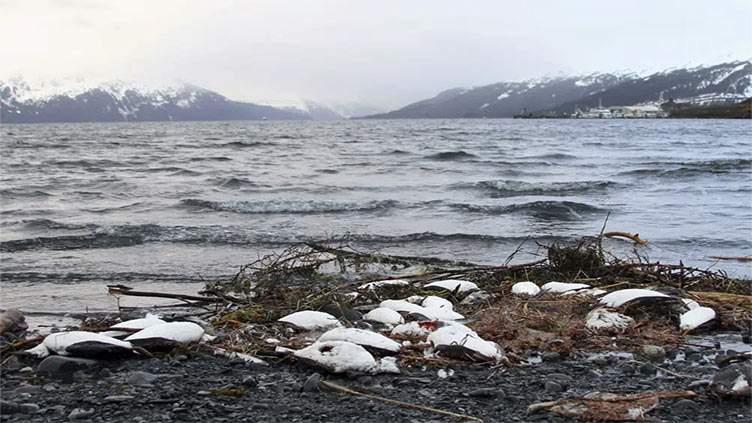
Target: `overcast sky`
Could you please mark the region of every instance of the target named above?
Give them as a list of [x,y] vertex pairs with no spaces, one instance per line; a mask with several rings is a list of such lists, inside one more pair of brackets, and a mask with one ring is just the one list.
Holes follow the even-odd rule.
[[329,102],[361,102],[391,108],[432,96],[443,89],[552,75],[625,70],[660,70],[675,66],[705,64],[752,58],[752,1],[747,0],[509,1],[378,0],[252,1],[190,1],[0,0],[2,56],[0,78],[16,75],[47,78],[120,78],[138,80],[177,79],[212,89],[236,100],[282,103],[303,98]]

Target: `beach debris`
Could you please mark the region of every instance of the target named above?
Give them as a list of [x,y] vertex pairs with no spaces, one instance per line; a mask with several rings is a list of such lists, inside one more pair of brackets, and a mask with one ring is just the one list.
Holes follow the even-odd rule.
[[617,307],[640,300],[647,299],[661,299],[672,300],[673,298],[668,295],[649,289],[625,289],[612,292],[600,298],[599,302],[609,307]]
[[443,326],[437,329],[428,335],[427,341],[431,343],[436,351],[443,355],[448,357],[473,361],[499,361],[503,355],[503,351],[499,345],[494,342],[484,340],[474,331],[466,326],[456,323],[451,323]]
[[364,319],[381,323],[389,327],[392,327],[399,324],[404,323],[404,319],[402,315],[396,311],[390,308],[384,307],[379,307],[370,311],[363,316]]
[[380,307],[389,308],[398,312],[414,313],[424,317],[425,319],[434,320],[456,320],[465,318],[462,314],[453,311],[452,309],[443,307],[426,307],[418,305],[403,299],[404,300],[385,300],[380,303]]
[[157,351],[162,350],[169,350],[180,344],[186,344],[201,341],[205,334],[204,330],[200,325],[190,322],[169,322],[148,327],[125,338],[126,341],[149,350]]
[[404,402],[370,394],[363,393],[323,380],[320,383],[328,388],[349,394],[359,396],[392,404],[407,408],[414,409],[441,414],[465,421],[483,422],[482,419],[467,415],[455,413],[443,410]]
[[387,371],[393,372],[396,367],[396,363],[393,358],[386,360],[385,364],[379,364],[367,350],[361,346],[347,341],[326,341],[324,342],[317,342],[305,348],[294,352],[294,356],[301,361],[306,364],[317,369],[332,373],[375,373]]
[[265,361],[251,355],[235,351],[231,351],[221,348],[214,347],[214,354],[217,355],[223,356],[230,359],[235,359],[237,358],[242,360],[249,364],[268,365]]
[[319,309],[319,311],[327,313],[338,319],[342,319],[349,322],[358,321],[363,319],[363,315],[358,311],[340,304],[326,304]]
[[398,335],[412,337],[421,337],[425,336],[429,334],[433,328],[436,328],[436,322],[429,321],[425,322],[412,321],[402,324],[395,326],[391,331],[391,335]]
[[589,289],[575,290],[571,290],[563,293],[560,295],[565,296],[576,295],[582,297],[591,296],[595,297],[603,295],[609,293],[606,291],[601,289],[595,288],[591,288]]
[[682,298],[681,300],[685,307],[690,310],[701,307],[701,306],[697,301],[690,299]]
[[342,324],[337,318],[328,313],[309,310],[295,312],[277,320],[280,322],[289,324],[300,330],[321,330],[341,326]]
[[456,279],[445,279],[441,280],[437,280],[424,285],[424,289],[429,289],[446,290],[451,292],[464,293],[479,290],[478,286],[472,282]]
[[512,293],[518,295],[526,295],[533,296],[538,294],[541,290],[535,283],[528,281],[525,281],[516,283],[512,286]]
[[690,331],[694,330],[701,327],[705,327],[712,323],[716,318],[716,313],[712,308],[706,307],[697,307],[690,310],[680,316],[680,329]]
[[358,287],[358,290],[373,290],[380,287],[389,286],[400,286],[409,285],[409,282],[402,280],[385,280],[381,281],[370,282],[365,284]]
[[18,309],[13,308],[5,310],[0,316],[0,334],[7,333],[5,332],[14,333],[28,329],[28,325],[25,320],[25,317],[22,311]]
[[366,330],[354,328],[334,328],[324,333],[318,338],[318,342],[337,341],[347,341],[361,346],[372,352],[382,355],[391,355],[395,354],[399,351],[401,344],[381,334]]
[[634,323],[634,319],[630,317],[603,307],[592,310],[586,317],[586,327],[592,329],[609,329],[611,328],[622,329]]
[[586,289],[591,287],[590,285],[581,283],[567,283],[554,281],[544,284],[541,288],[541,292],[560,293],[566,293],[572,291],[576,291]]
[[133,351],[133,346],[130,342],[124,341],[111,337],[97,333],[81,331],[70,331],[68,332],[59,332],[48,335],[44,339],[39,345],[25,352],[38,358],[44,358],[53,353],[60,355],[69,355],[87,358],[92,357],[116,355]]
[[444,298],[436,296],[427,296],[422,300],[421,305],[428,308],[446,308],[453,311],[453,306],[452,302]]
[[147,313],[145,317],[121,322],[111,326],[108,331],[102,332],[103,335],[109,336],[117,338],[129,335],[138,330],[144,329],[148,327],[166,323],[166,322],[157,315]]
[[752,361],[748,360],[731,364],[718,371],[713,378],[709,388],[720,397],[741,398],[748,398],[752,397]]
[[626,395],[604,392],[593,392],[581,397],[569,397],[557,400],[532,404],[528,408],[528,414],[538,412],[542,410],[548,410],[566,417],[573,417],[596,421],[640,421],[646,418],[645,414],[657,407],[660,403],[660,399],[667,398],[694,397],[695,393],[691,391],[652,391]]
[[474,291],[465,297],[459,304],[466,305],[471,305],[490,300],[494,296],[484,291]]

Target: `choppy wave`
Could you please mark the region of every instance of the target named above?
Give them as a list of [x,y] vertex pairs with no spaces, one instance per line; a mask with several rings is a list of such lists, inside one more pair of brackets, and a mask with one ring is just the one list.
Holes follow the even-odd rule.
[[49,197],[53,196],[53,194],[40,190],[17,188],[9,188],[0,190],[0,197],[7,199],[26,198],[30,198]]
[[476,186],[489,190],[496,196],[550,195],[567,195],[583,193],[594,191],[603,191],[616,185],[616,182],[606,181],[583,181],[561,182],[541,182],[535,183],[513,180],[491,180],[478,182]]
[[213,201],[197,199],[186,199],[181,201],[181,205],[202,209],[239,213],[260,214],[283,213],[292,214],[337,213],[359,211],[359,212],[368,211],[386,210],[396,207],[399,203],[393,200],[370,201],[359,203],[355,202],[284,200],[256,201]]
[[666,166],[681,166],[676,168],[643,168],[622,172],[619,175],[636,176],[647,176],[677,178],[701,176],[707,174],[723,174],[743,172],[744,173],[752,173],[752,160],[748,159],[731,159],[729,160],[715,160],[695,162],[661,163],[653,163],[651,164]]
[[265,142],[259,141],[233,141],[222,144],[222,146],[236,148],[251,148],[265,146],[276,146],[277,144],[273,142],[263,141]]
[[425,156],[426,159],[440,161],[459,161],[477,158],[479,156],[460,150],[458,151],[451,151],[436,153],[431,155]]
[[569,201],[533,201],[535,202],[507,205],[488,205],[466,204],[451,204],[452,207],[468,212],[490,214],[499,214],[522,213],[527,214],[539,219],[546,220],[565,220],[582,219],[584,215],[605,212],[601,208],[587,204]]

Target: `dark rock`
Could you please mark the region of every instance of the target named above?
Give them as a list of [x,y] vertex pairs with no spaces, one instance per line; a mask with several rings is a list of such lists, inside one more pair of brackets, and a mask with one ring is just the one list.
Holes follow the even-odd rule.
[[314,373],[308,377],[302,387],[302,392],[318,392],[320,389],[320,385],[321,377],[319,373]]
[[242,382],[241,382],[243,386],[251,388],[253,388],[257,387],[258,383],[256,379],[251,376],[249,376],[244,378]]
[[690,390],[696,389],[702,387],[708,386],[710,385],[712,381],[707,379],[703,379],[701,380],[697,380],[690,383],[687,388]]
[[592,370],[592,369],[588,371],[587,374],[589,377],[598,378],[602,377],[603,375],[602,373],[596,370]]
[[130,401],[134,399],[135,397],[127,395],[110,395],[112,396],[105,397],[104,400],[105,402],[116,403]]
[[351,308],[335,304],[327,304],[321,307],[320,311],[328,313],[335,317],[339,319],[345,319],[351,322],[359,321],[363,319],[363,314]]
[[564,382],[568,383],[573,381],[572,377],[568,375],[560,373],[551,373],[546,376],[546,379],[558,382]]
[[642,364],[639,368],[640,373],[644,375],[653,375],[657,372],[655,366],[649,363]]
[[17,403],[10,401],[4,400],[0,400],[0,415],[4,415],[13,414],[21,412],[21,407]]
[[550,351],[543,354],[542,354],[541,358],[543,362],[552,362],[557,361],[562,359],[562,355],[557,352],[550,352]]
[[32,403],[24,403],[19,406],[20,408],[20,412],[26,414],[32,414],[37,412],[40,410],[40,406],[38,404]]
[[142,371],[136,371],[131,373],[126,382],[130,385],[138,386],[152,383],[154,381],[159,378],[159,375],[154,374]]
[[37,368],[37,374],[41,375],[54,376],[66,373],[72,373],[76,371],[88,369],[96,367],[100,365],[98,361],[84,358],[68,357],[54,355],[46,358],[41,362]]
[[493,398],[497,397],[498,393],[497,389],[493,388],[478,388],[480,389],[476,389],[469,392],[468,395],[472,397],[480,397]]
[[660,362],[664,361],[666,357],[666,353],[665,349],[659,346],[651,345],[646,345],[642,348],[641,352],[645,357],[653,361]]
[[697,362],[701,361],[704,357],[702,353],[698,352],[696,353],[692,353],[687,355],[685,358],[686,361]]
[[734,397],[749,396],[752,391],[752,361],[746,361],[744,362],[731,364],[717,372],[714,376],[710,386],[714,392],[721,396],[729,396]]
[[174,357],[174,359],[175,361],[180,362],[187,361],[188,359],[189,358],[185,355],[183,354],[179,354]]
[[554,393],[562,392],[566,389],[560,384],[556,382],[552,381],[546,381],[544,386],[546,391]]
[[42,391],[42,387],[37,385],[23,385],[12,391],[16,394],[20,394],[25,393],[30,394],[34,394],[38,393]]
[[634,374],[636,369],[635,368],[633,365],[629,364],[624,364],[619,367],[622,373],[627,374]]
[[609,364],[609,362],[607,358],[605,357],[597,357],[591,360],[593,364],[600,366],[605,366]]
[[681,399],[675,402],[671,407],[677,410],[694,410],[698,408],[698,404],[692,400],[688,399],[684,398],[686,399]]
[[68,418],[68,419],[72,420],[83,419],[90,417],[94,415],[94,409],[85,410],[80,408],[75,408],[69,413]]

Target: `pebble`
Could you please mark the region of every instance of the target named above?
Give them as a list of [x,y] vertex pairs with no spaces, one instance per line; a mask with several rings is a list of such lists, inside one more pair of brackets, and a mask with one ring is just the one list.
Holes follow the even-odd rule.
[[542,361],[547,362],[551,362],[561,360],[562,356],[557,352],[545,352],[541,357]]
[[48,375],[55,376],[67,373],[72,373],[79,370],[83,370],[99,366],[99,362],[95,360],[72,357],[66,357],[57,355],[53,355],[46,358],[38,365],[36,373],[42,375]]
[[68,419],[73,420],[80,419],[84,419],[94,415],[94,409],[85,410],[80,408],[75,408],[69,413],[68,418]]
[[651,345],[645,345],[642,349],[642,354],[649,359],[653,361],[660,362],[665,361],[666,353],[665,349],[659,346]]
[[690,390],[695,389],[701,387],[709,386],[711,384],[711,380],[707,379],[703,379],[701,380],[697,380],[690,383],[687,388]]
[[196,393],[197,395],[206,396],[211,395],[211,391],[201,390]]
[[698,404],[694,401],[690,399],[680,399],[673,404],[672,408],[680,410],[685,410],[690,409],[690,410],[698,408]]
[[246,376],[242,381],[242,385],[246,387],[253,388],[257,387],[258,383],[256,379],[255,378],[251,376]]
[[112,395],[104,398],[105,403],[106,402],[115,402],[113,403],[124,402],[129,401],[134,399],[134,397],[133,396],[125,395]]
[[149,384],[158,378],[159,376],[154,374],[142,371],[136,371],[131,373],[127,380],[127,384],[137,386],[142,385]]
[[16,394],[20,394],[24,393],[29,394],[33,394],[38,393],[42,391],[42,387],[37,385],[23,385],[12,391]]
[[556,393],[561,392],[565,390],[563,386],[560,384],[556,382],[552,381],[546,381],[544,386],[546,391]]
[[20,406],[14,402],[5,400],[0,400],[0,415],[14,414],[21,411]]
[[472,397],[481,397],[494,398],[498,396],[498,391],[494,388],[480,388],[469,392],[468,395]]
[[597,370],[591,369],[592,370],[588,370],[587,375],[594,378],[599,378],[603,376],[603,374]]
[[639,369],[640,373],[644,375],[653,375],[657,372],[655,368],[652,364],[646,363],[642,365],[641,365]]
[[629,364],[624,364],[620,366],[620,368],[621,372],[625,374],[630,374],[630,375],[635,373],[635,368],[633,365]]
[[320,389],[320,383],[321,377],[319,373],[314,373],[308,377],[302,387],[302,392],[318,392]]
[[20,408],[20,412],[26,414],[30,414],[35,413],[40,410],[40,406],[38,404],[32,403],[24,403],[19,406]]
[[609,362],[607,358],[605,357],[597,357],[591,360],[593,364],[600,366],[605,366],[609,364]]

